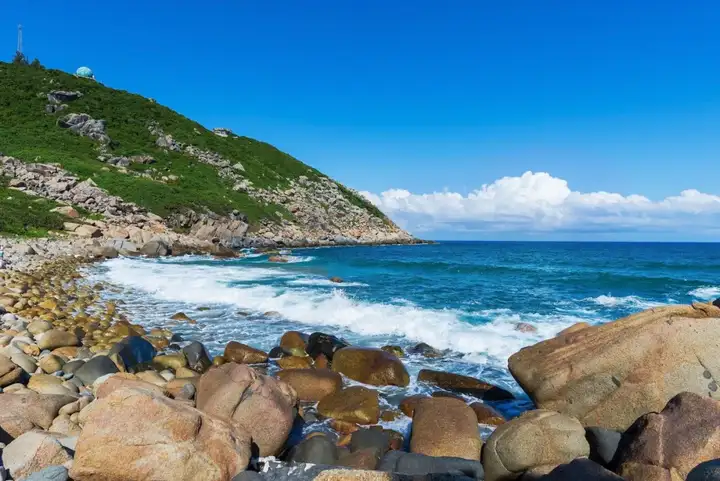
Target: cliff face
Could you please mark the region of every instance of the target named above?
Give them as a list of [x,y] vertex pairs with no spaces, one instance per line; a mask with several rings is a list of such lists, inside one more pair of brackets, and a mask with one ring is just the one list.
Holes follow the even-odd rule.
[[358,194],[314,169],[267,144],[238,135],[227,129],[209,130],[150,99],[108,88],[91,80],[76,78],[62,72],[0,62],[0,150],[5,156],[0,164],[0,174],[16,180],[16,186],[33,194],[81,207],[110,221],[131,221],[133,215],[151,216],[164,222],[167,227],[228,246],[317,245],[413,242],[413,238]]

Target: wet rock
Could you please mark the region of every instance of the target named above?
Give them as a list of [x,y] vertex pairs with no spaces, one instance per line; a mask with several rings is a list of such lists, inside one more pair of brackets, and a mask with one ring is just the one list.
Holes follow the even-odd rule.
[[396,473],[413,476],[418,476],[430,474],[434,474],[460,477],[463,476],[473,480],[482,480],[484,475],[483,468],[480,462],[460,458],[428,456],[415,453],[408,453],[400,451],[390,451],[384,455],[377,467],[380,471]]
[[628,481],[649,481],[669,479],[685,479],[691,470],[701,462],[706,460],[720,458],[720,402],[692,393],[681,393],[671,399],[661,413],[650,413],[640,417],[623,435],[615,458],[616,472]]
[[330,370],[324,369],[291,369],[278,372],[277,377],[291,386],[295,391],[299,400],[304,401],[319,401],[328,395],[333,394],[342,388],[342,377],[338,374]]
[[153,240],[145,243],[139,250],[140,254],[153,258],[156,257],[163,257],[169,255],[171,252],[171,250],[167,243],[161,240]]
[[487,404],[479,402],[471,403],[470,407],[475,413],[479,424],[498,426],[506,422],[505,417],[499,412]]
[[284,356],[277,360],[277,365],[283,369],[307,369],[312,367],[312,359],[308,356],[303,357],[297,356]]
[[205,372],[212,364],[206,349],[204,345],[197,341],[193,341],[182,349],[182,351],[187,359],[189,368],[200,373]]
[[410,441],[410,451],[416,453],[432,456],[440,456],[455,457],[479,461],[482,442],[479,436],[476,417],[474,411],[462,401],[450,398],[428,398],[419,400],[416,405],[413,417],[412,430]]
[[590,447],[590,453],[589,458],[602,466],[609,467],[614,457],[621,439],[621,433],[619,432],[599,427],[588,427],[586,430],[586,438]]
[[352,386],[324,397],[318,404],[318,413],[327,418],[331,418],[359,424],[377,424],[380,415],[379,400],[377,391],[372,390],[359,386]]
[[251,443],[249,434],[220,419],[205,414],[180,402],[142,390],[124,388],[115,391],[107,397],[97,401],[81,412],[82,433],[77,443],[74,461],[70,473],[73,480],[136,481],[152,480],[165,481],[200,479],[211,481],[226,481],[245,469],[249,461]]
[[405,357],[405,353],[402,348],[402,347],[394,345],[388,345],[381,347],[381,351],[382,350],[389,353],[394,355],[399,358]]
[[420,355],[424,357],[431,358],[438,358],[443,357],[443,352],[425,343],[420,343],[414,346],[413,346],[407,350],[408,354]]
[[679,392],[685,391],[720,400],[720,392],[707,366],[713,366],[720,340],[720,308],[708,304],[696,303],[691,306],[671,306],[655,308],[602,325],[588,327],[564,334],[521,350],[510,358],[509,365],[511,372],[538,407],[563,412],[576,417],[586,426],[599,426],[616,430],[625,430],[642,414],[661,411],[668,401]]
[[358,451],[370,448],[375,450],[379,453],[379,457],[382,457],[386,452],[390,450],[391,440],[390,433],[382,429],[372,429],[360,429],[352,433],[349,449],[352,452]]
[[306,356],[306,350],[309,337],[305,334],[297,331],[289,331],[284,333],[280,340],[279,346],[283,349],[284,352],[297,356]]
[[153,367],[159,371],[166,369],[171,369],[176,370],[183,367],[187,367],[187,360],[185,356],[182,352],[177,353],[173,353],[156,356],[152,361]]
[[53,434],[36,431],[22,434],[5,447],[2,452],[2,459],[5,467],[14,479],[23,479],[50,466],[61,465],[73,459],[66,449]]
[[310,335],[307,344],[307,352],[313,359],[317,359],[318,356],[322,354],[326,357],[328,361],[332,362],[335,352],[340,349],[347,347],[349,344],[337,337],[323,333],[317,332]]
[[232,362],[242,364],[253,364],[266,363],[268,360],[268,354],[260,350],[235,341],[231,341],[226,345],[223,357],[227,362]]
[[334,442],[326,434],[315,434],[308,437],[292,448],[288,457],[288,461],[299,463],[306,463],[332,465],[336,464],[338,460],[338,451]]
[[296,401],[296,395],[293,389],[285,383],[265,375],[261,375],[248,366],[233,363],[229,363],[218,367],[213,367],[202,376],[197,387],[196,400],[197,408],[209,414],[228,419],[234,424],[250,434],[257,445],[261,456],[275,455],[281,450],[290,431],[294,420],[293,407]]
[[414,411],[417,404],[420,400],[428,398],[429,397],[423,394],[418,394],[405,397],[400,403],[399,408],[406,416],[413,417]]
[[154,346],[147,340],[139,336],[128,336],[121,341],[115,344],[109,351],[109,356],[116,355],[121,359],[126,370],[132,371],[140,364],[152,362],[157,352]]
[[545,410],[530,411],[498,427],[488,439],[482,451],[482,463],[485,469],[486,481],[497,481],[517,478],[526,471],[540,467],[550,467],[545,472],[560,464],[568,463],[576,458],[588,456],[590,449],[585,437],[585,431],[579,421],[559,413]]
[[395,356],[379,349],[354,347],[346,347],[335,352],[332,364],[332,369],[354,380],[367,384],[382,386],[386,385],[407,386],[409,382],[409,376],[402,362]]
[[438,386],[443,389],[458,393],[471,395],[478,398],[491,401],[513,399],[514,397],[511,393],[503,389],[472,377],[441,371],[422,369],[418,375],[418,381]]
[[41,335],[37,344],[41,350],[51,350],[62,347],[71,346],[79,346],[81,341],[72,333],[56,329],[52,329],[45,332]]
[[720,459],[713,460],[701,463],[691,470],[686,479],[686,481],[720,481]]
[[119,371],[117,367],[109,357],[102,355],[98,355],[76,368],[75,373],[75,377],[79,379],[87,386],[89,386],[93,384],[97,378],[110,374],[116,373]]

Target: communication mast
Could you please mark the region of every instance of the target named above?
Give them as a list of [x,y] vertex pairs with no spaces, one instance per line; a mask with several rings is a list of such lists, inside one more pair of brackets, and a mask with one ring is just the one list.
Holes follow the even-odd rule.
[[22,53],[23,42],[22,33],[22,24],[18,25],[18,32],[17,47],[17,51],[18,53]]

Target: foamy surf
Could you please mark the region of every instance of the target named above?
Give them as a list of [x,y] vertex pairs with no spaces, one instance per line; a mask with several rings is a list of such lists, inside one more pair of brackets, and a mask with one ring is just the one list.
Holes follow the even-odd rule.
[[714,286],[704,286],[692,290],[688,292],[688,295],[692,296],[699,299],[706,300],[713,300],[720,297],[720,287]]
[[586,298],[585,300],[604,307],[623,307],[636,308],[642,310],[660,306],[663,303],[643,299],[637,296],[632,296],[616,297],[608,295],[602,295],[592,298]]

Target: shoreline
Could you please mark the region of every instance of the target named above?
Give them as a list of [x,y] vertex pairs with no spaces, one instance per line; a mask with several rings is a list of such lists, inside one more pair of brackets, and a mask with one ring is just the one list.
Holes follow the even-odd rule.
[[[667,408],[680,413],[686,404],[703,411],[702,423],[708,422],[707,410],[720,409],[720,395],[715,395],[707,355],[713,352],[706,340],[720,336],[720,302],[655,308],[598,326],[576,324],[547,340],[521,350],[509,358],[510,373],[537,406],[510,420],[496,409],[516,396],[483,380],[444,371],[421,368],[416,380],[430,387],[431,392],[397,396],[392,393],[410,383],[403,347],[387,345],[381,349],[350,345],[329,333],[278,330],[279,343],[268,352],[228,339],[221,355],[211,357],[203,343],[177,335],[171,323],[195,323],[180,311],[163,326],[144,325],[128,317],[121,300],[105,299],[102,292],[115,287],[105,282],[91,284],[82,272],[93,262],[116,256],[91,239],[12,240],[0,237],[0,247],[8,245],[9,268],[0,270],[0,402],[9,409],[0,413],[0,431],[10,435],[1,444],[3,465],[17,481],[39,469],[59,469],[76,481],[127,481],[185,479],[224,481],[288,479],[309,480],[404,480],[411,474],[428,481],[436,474],[446,473],[446,479],[499,481],[531,472],[541,481],[555,481],[554,470],[571,470],[576,479],[611,479],[612,471],[626,473],[606,456],[598,459],[597,449],[608,443],[620,451],[619,436],[638,436],[629,425],[637,418]],[[659,364],[673,382],[664,382],[638,404],[633,382],[615,382],[615,394],[621,401],[598,400],[592,393],[602,381],[587,386],[583,372],[596,372],[595,377],[627,368],[646,369],[647,355],[661,356],[657,349],[667,349],[669,361]],[[704,400],[686,373],[684,361],[689,345],[701,360],[699,378],[709,379],[709,396]],[[37,450],[32,466],[14,453],[31,451],[33,442],[53,446],[52,457]],[[427,344],[414,345],[412,354],[430,358],[444,355]],[[666,346],[646,342],[648,330],[656,336],[675,339]],[[127,438],[144,446],[128,460],[125,456],[133,449]],[[543,447],[532,441],[532,430],[543,432]],[[29,245],[39,251],[34,256],[23,250]],[[644,377],[642,383],[656,383],[654,376]],[[204,431],[189,429],[198,421]],[[588,405],[587,414],[573,410]],[[538,456],[551,456],[538,466]],[[646,481],[650,478],[630,477],[630,481]],[[516,441],[502,446],[505,436]],[[601,469],[604,477],[590,477]],[[180,446],[192,444],[188,453]]]

